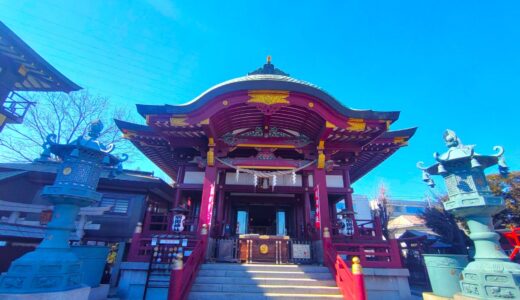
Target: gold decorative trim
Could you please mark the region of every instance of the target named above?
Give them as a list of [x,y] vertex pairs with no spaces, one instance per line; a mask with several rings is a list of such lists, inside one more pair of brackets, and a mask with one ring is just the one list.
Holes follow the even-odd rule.
[[319,169],[323,169],[325,166],[325,155],[323,149],[324,151],[324,140],[320,140],[317,148],[318,152],[318,156],[317,167]]
[[207,165],[210,166],[214,166],[215,162],[214,156],[214,152],[213,148],[209,148],[211,149],[207,152]]
[[125,139],[129,139],[134,137],[137,135],[133,132],[124,132],[122,135],[123,138]]
[[349,118],[347,122],[347,127],[346,129],[350,131],[360,132],[365,131],[366,127],[366,123],[364,119],[353,118]]
[[1,126],[6,122],[7,118],[5,115],[0,113],[0,126]]
[[332,123],[328,121],[326,121],[325,127],[328,128],[332,128],[332,129],[337,127]]
[[352,258],[352,274],[357,275],[363,274],[363,271],[362,266],[361,266],[359,257],[356,256]]
[[209,125],[209,118],[208,118],[204,120],[199,123],[198,125]]
[[324,155],[323,151],[319,151],[318,158],[318,160],[317,165],[318,169],[323,169],[325,166],[325,153]]
[[393,142],[393,143],[402,145],[406,145],[407,143],[406,139],[404,138],[406,137],[394,137]]
[[70,167],[65,167],[62,172],[63,174],[63,175],[67,176],[68,175],[72,172],[72,168]]
[[185,117],[181,117],[177,116],[175,117],[171,117],[170,120],[170,125],[176,127],[184,127],[189,125],[186,121],[187,118]]
[[268,235],[261,235],[257,238],[262,239],[268,239],[271,237]]
[[317,148],[319,150],[324,150],[325,147],[324,146],[325,141],[324,140],[320,140]]
[[249,95],[251,98],[246,103],[256,103],[263,104],[268,106],[278,104],[289,104],[290,102],[286,99],[289,95],[288,91],[265,90],[260,90],[256,91],[249,91]]
[[18,73],[24,77],[27,75],[28,70],[26,68],[22,63],[18,69]]
[[269,248],[267,244],[261,244],[259,247],[259,252],[262,254],[267,254],[269,252]]
[[214,147],[216,145],[214,141],[214,138],[213,137],[209,137],[208,140],[208,146],[210,147]]

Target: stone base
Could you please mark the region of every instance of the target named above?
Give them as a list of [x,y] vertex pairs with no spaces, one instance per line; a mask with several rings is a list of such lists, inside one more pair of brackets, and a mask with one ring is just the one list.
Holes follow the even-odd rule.
[[513,299],[520,299],[520,289],[518,285],[520,281],[520,266],[516,263],[510,262],[507,258],[503,260],[476,260],[472,262],[462,271],[463,279],[460,283],[461,287],[461,295],[468,297],[472,297],[466,299],[484,299],[488,300]]
[[468,296],[463,295],[459,293],[457,293],[455,294],[453,299],[456,300],[476,300],[479,298],[476,298]]
[[34,294],[38,293],[47,294],[45,293],[59,292],[83,288],[82,282],[81,263],[75,254],[68,248],[36,248],[35,251],[27,253],[11,263],[8,271],[0,276],[0,293],[18,294],[29,293]]
[[454,298],[451,298],[439,296],[436,295],[431,292],[423,292],[422,296],[423,298],[423,300],[451,300]]
[[396,269],[374,268],[364,268],[363,271],[365,281],[365,285],[367,292],[368,300],[377,300],[381,299],[388,300],[401,300],[412,299],[412,297],[408,281],[409,273],[408,269]]
[[117,292],[117,296],[123,299],[143,299],[145,285],[149,263],[143,262],[122,262],[120,266],[120,278],[118,287]]
[[[102,284],[97,287],[93,288],[92,287],[88,297],[88,300],[105,300],[107,299],[110,288],[110,285],[108,284]],[[73,299],[71,300],[76,300],[74,299]]]
[[0,294],[0,299],[5,300],[89,300],[89,295],[91,291],[91,287],[83,287],[81,288],[64,291],[45,293],[16,294]]

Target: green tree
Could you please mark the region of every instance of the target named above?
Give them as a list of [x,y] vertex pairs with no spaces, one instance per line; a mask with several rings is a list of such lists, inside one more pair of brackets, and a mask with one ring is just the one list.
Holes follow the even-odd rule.
[[466,247],[471,244],[471,242],[462,229],[464,224],[458,220],[451,214],[445,211],[441,203],[443,199],[447,199],[447,196],[444,196],[436,202],[434,205],[427,207],[420,217],[425,221],[425,225],[430,228],[434,232],[440,236],[442,241],[452,245],[452,252],[466,254]]
[[495,195],[504,197],[506,204],[506,209],[494,217],[494,224],[496,228],[502,228],[510,226],[520,226],[520,172],[516,171],[517,172],[511,172],[507,177],[497,174],[488,175],[487,179],[492,192]]

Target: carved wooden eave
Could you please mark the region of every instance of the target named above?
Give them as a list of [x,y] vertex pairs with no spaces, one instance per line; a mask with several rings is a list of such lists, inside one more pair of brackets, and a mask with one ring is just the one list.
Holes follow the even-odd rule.
[[[317,160],[319,167],[325,167],[326,161],[356,161],[352,166],[353,180],[357,179],[384,160],[401,147],[406,146],[416,129],[393,132],[389,132],[389,126],[399,118],[399,112],[379,112],[368,110],[354,110],[346,107],[319,87],[287,76],[279,72],[264,74],[256,73],[222,83],[208,90],[185,105],[138,105],[138,112],[146,118],[148,126],[128,130],[128,125],[122,126],[122,131],[134,132],[127,137],[136,143],[141,151],[154,152],[152,160],[160,158],[163,162],[175,165],[171,153],[195,155],[211,160],[224,159],[244,159],[256,156],[266,149],[273,149],[276,158],[282,160]],[[152,145],[144,143],[154,139],[146,139],[147,135],[161,138],[168,143],[167,152],[162,149],[151,150]]]

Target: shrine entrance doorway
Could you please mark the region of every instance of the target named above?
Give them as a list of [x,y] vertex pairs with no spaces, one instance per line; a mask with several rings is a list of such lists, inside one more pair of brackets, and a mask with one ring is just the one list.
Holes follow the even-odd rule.
[[276,197],[270,197],[254,195],[235,195],[231,196],[232,218],[231,222],[236,236],[247,234],[253,234],[275,236],[287,236],[296,237],[297,231],[295,221],[295,216],[297,212],[296,201],[294,195],[288,196],[284,195]]
[[238,208],[236,214],[237,234],[253,234],[266,235],[287,236],[287,220],[288,210],[283,208],[278,208],[273,205],[251,205],[247,207]]

